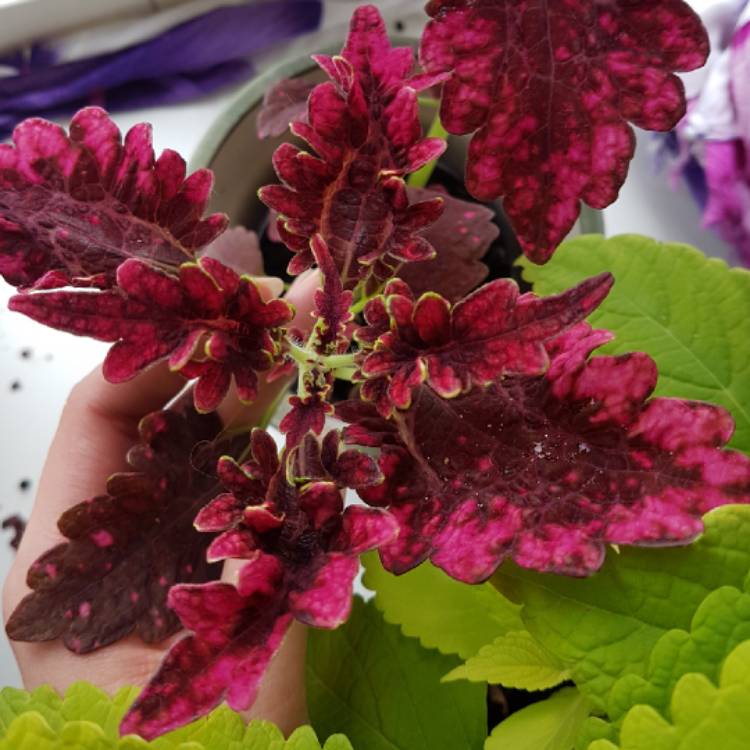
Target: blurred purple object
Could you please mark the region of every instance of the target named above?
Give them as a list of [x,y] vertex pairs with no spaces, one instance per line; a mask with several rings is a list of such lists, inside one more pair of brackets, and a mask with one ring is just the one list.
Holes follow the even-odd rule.
[[665,147],[675,159],[675,170],[685,181],[694,197],[703,210],[703,223],[735,248],[742,263],[750,267],[750,0],[705,0],[695,9],[701,12],[712,42],[712,53],[705,70],[697,77],[688,78],[685,83],[690,96],[688,112],[675,131],[666,137]]
[[738,139],[723,141],[706,141],[704,152],[708,198],[704,213],[704,224],[713,228],[728,243],[735,247],[744,265],[750,267],[750,174],[747,163],[747,144]]
[[318,28],[322,14],[322,0],[266,0],[257,2],[221,7],[178,25],[151,39],[120,51],[57,65],[51,64],[50,56],[40,47],[28,61],[8,56],[0,64],[14,63],[26,72],[10,77],[0,77],[0,136],[7,135],[18,122],[28,116],[55,116],[94,103],[112,110],[186,101],[247,77],[253,72],[250,57],[298,35]]

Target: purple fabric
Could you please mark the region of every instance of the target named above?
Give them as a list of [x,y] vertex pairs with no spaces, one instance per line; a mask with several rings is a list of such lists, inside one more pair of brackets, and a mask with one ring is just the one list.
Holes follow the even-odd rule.
[[18,121],[31,115],[51,116],[76,109],[88,103],[96,103],[113,110],[182,101],[204,94],[248,76],[252,69],[248,57],[297,35],[318,28],[322,13],[322,0],[267,0],[259,3],[222,7],[176,26],[159,36],[121,51],[51,67],[32,65],[29,73],[0,79],[0,134],[7,134]]
[[18,75],[25,75],[37,69],[49,66],[54,64],[56,60],[56,53],[51,47],[45,44],[34,43],[28,50],[18,51],[0,55],[0,66],[5,66],[17,69]]

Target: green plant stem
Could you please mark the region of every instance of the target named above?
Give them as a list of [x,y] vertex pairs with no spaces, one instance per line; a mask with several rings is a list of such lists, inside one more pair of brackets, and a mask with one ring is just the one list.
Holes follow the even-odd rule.
[[335,370],[339,368],[345,368],[354,366],[355,362],[355,353],[323,356],[307,349],[299,346],[293,342],[289,342],[289,355],[302,366],[309,368],[310,365],[316,365],[331,370]]
[[[439,160],[433,160],[425,165],[420,169],[409,176],[407,180],[408,187],[423,188],[427,186]],[[437,111],[429,131],[426,137],[435,137],[447,140],[448,134],[441,122],[439,113]]]
[[357,370],[357,367],[345,367],[336,369],[333,373],[336,378],[341,380],[345,380],[349,382],[353,382],[353,377]]
[[418,99],[418,104],[423,107],[438,108],[440,103],[440,100],[436,98],[427,96],[419,96]]

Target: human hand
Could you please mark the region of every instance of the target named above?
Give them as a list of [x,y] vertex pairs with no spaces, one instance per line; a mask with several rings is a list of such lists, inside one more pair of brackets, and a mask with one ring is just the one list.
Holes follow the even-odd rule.
[[[42,553],[63,541],[56,522],[64,511],[83,500],[101,493],[106,476],[126,469],[125,454],[138,438],[138,423],[145,414],[163,408],[185,385],[184,378],[169,371],[166,363],[160,363],[125,384],[114,385],[105,381],[99,367],[76,385],[69,396],[44,466],[34,506],[19,549],[4,586],[3,605],[5,621],[29,590],[26,584],[26,570]],[[147,644],[135,635],[130,635],[107,647],[84,655],[73,654],[59,641],[35,643],[11,642],[27,690],[46,683],[61,692],[78,680],[86,680],[111,693],[123,685],[144,686],[171,644],[185,633],[180,633],[158,644]],[[274,722],[287,733],[307,719],[304,685],[304,669],[306,634],[303,626],[294,623],[272,662],[257,698],[246,718],[261,718]],[[262,385],[256,403],[244,408],[230,395],[218,411],[225,426],[256,424],[288,382],[279,381]],[[317,276],[312,275],[296,281],[286,298],[298,308],[294,325],[303,328],[309,326],[312,294],[318,283]],[[241,563],[225,564],[222,580],[233,582]]]

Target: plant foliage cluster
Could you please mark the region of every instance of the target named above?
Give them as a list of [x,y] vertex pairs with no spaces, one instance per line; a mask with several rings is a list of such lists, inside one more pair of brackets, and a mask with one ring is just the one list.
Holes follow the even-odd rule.
[[[328,79],[312,88],[282,83],[268,95],[261,129],[271,134],[294,113],[293,136],[272,157],[280,182],[258,192],[275,217],[269,233],[291,251],[290,275],[318,268],[313,319],[295,319],[295,309],[233,259],[226,216],[204,216],[213,181],[207,169],[187,176],[184,161],[170,149],[156,159],[147,124],[122,135],[102,109],[84,108],[66,131],[41,120],[27,120],[0,149],[0,273],[19,290],[9,307],[54,328],[112,343],[102,369],[107,380],[122,382],[164,359],[190,383],[182,397],[143,419],[128,471],[109,478],[105,493],[66,511],[58,524],[66,541],[45,553],[28,571],[29,593],[7,623],[12,639],[37,641],[61,638],[71,651],[87,654],[134,631],[149,644],[185,629],[143,692],[102,699],[102,721],[86,724],[70,705],[92,688],[77,688],[63,702],[47,693],[5,694],[5,706],[28,704],[21,717],[6,721],[5,741],[26,732],[40,743],[86,736],[92,747],[145,747],[141,739],[117,739],[117,729],[151,740],[208,713],[223,700],[238,711],[252,704],[267,666],[293,619],[314,627],[308,673],[312,721],[322,736],[344,730],[356,747],[477,747],[486,736],[485,684],[535,691],[563,686],[550,697],[509,716],[488,737],[485,747],[600,750],[658,748],[746,747],[746,725],[724,718],[747,711],[750,607],[750,420],[749,277],[690,250],[633,237],[564,240],[584,203],[599,209],[615,200],[634,150],[633,125],[669,131],[686,111],[678,72],[700,68],[709,52],[706,33],[684,0],[554,0],[431,0],[416,73],[412,49],[392,47],[375,6],[356,9],[342,54],[314,58]],[[440,120],[447,133],[470,136],[465,187],[480,202],[500,198],[526,257],[521,265],[535,292],[522,293],[510,278],[489,280],[480,259],[497,235],[489,208],[423,185],[447,141],[422,132],[419,93],[440,97]],[[265,382],[294,376],[298,384],[282,423],[282,449],[262,427],[228,435],[216,411],[228,394],[251,403]],[[307,728],[284,740],[265,724],[243,729],[222,710],[200,724],[154,741],[153,747],[211,748],[214,726],[240,748],[320,747]],[[351,601],[361,554],[368,552],[365,583],[375,591],[375,605]],[[217,580],[224,560],[243,560],[236,585]],[[332,405],[336,377],[356,384],[348,400]],[[362,502],[345,503],[345,490],[355,490]],[[344,427],[326,429],[334,410]],[[335,736],[325,748],[350,747]]]

